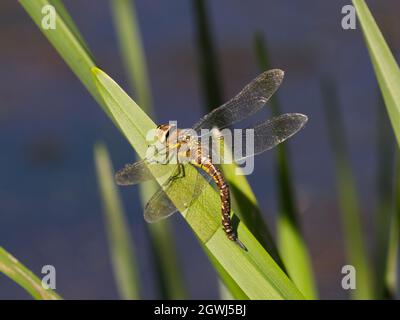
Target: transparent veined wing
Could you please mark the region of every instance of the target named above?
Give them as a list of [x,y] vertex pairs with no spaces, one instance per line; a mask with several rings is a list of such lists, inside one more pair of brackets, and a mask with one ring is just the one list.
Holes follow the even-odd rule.
[[230,162],[232,158],[235,162],[239,162],[249,157],[256,155],[273,148],[279,144],[292,136],[300,130],[304,126],[308,119],[305,115],[297,113],[286,113],[265,121],[253,127],[238,131],[237,136],[233,135],[231,141],[226,141],[231,139],[224,138],[226,145],[225,148],[229,148],[230,151],[227,158],[222,157],[216,158],[218,154],[222,154],[220,148],[222,145],[217,141],[212,144],[213,153],[212,156],[215,162],[219,163]]
[[[192,204],[201,194],[212,179],[213,178],[204,172],[193,167],[189,164],[184,165],[184,178],[181,173],[172,175],[170,180],[164,187],[160,187],[156,193],[152,197],[147,204],[144,210],[144,217],[147,222],[153,223],[168,217],[178,211],[182,212],[189,208]],[[188,178],[193,175],[195,183],[191,183],[192,179]]]
[[141,160],[131,164],[126,164],[124,168],[120,169],[115,175],[115,180],[118,185],[133,185],[138,183],[147,181],[155,179],[157,177],[161,177],[171,171],[171,166],[176,166],[176,164],[167,164],[163,165],[159,164],[152,164],[145,160]]
[[156,193],[152,197],[146,205],[144,211],[144,219],[149,223],[153,223],[168,217],[179,210],[177,208],[174,204],[163,189],[160,187]]
[[[196,175],[195,184],[192,179],[180,179],[180,184],[176,183],[176,179],[172,178],[171,182],[164,188],[160,188],[150,200],[146,206],[144,214],[146,222],[155,222],[167,217],[179,210],[182,212],[191,207],[192,203],[201,195],[205,188],[211,181],[212,177],[200,169],[196,170],[191,170],[185,169],[185,176],[188,177],[187,173]],[[265,121],[252,128],[247,128],[252,131],[254,144],[249,148],[248,141],[249,137],[245,129],[239,138],[240,148],[233,144],[233,149],[232,154],[234,161],[239,162],[247,158],[271,149],[292,136],[302,128],[308,120],[306,115],[295,113],[281,115]],[[217,142],[212,147],[220,146]],[[218,149],[215,154],[221,154]],[[186,168],[191,165],[185,164]],[[207,150],[208,146],[203,149]]]
[[225,128],[248,117],[252,114],[258,111],[265,105],[281,84],[284,76],[284,72],[278,69],[274,69],[265,72],[260,75],[251,82],[238,94],[232,99],[201,118],[192,128],[198,132],[202,129],[210,129],[214,127],[221,129]]

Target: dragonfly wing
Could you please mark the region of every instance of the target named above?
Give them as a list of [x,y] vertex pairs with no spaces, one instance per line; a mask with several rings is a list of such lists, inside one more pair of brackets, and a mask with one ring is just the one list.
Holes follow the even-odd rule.
[[[126,164],[124,168],[120,169],[115,175],[115,180],[118,185],[133,185],[138,183],[147,181],[155,179],[155,177],[160,177],[164,175],[171,170],[170,166],[173,164],[167,164],[163,165],[157,164],[150,164],[147,160],[143,160],[130,164]],[[153,170],[148,169],[151,166]],[[176,164],[172,165],[176,167]]]
[[[295,113],[290,113],[281,115],[265,121],[252,128],[244,129],[239,137],[233,137],[233,146],[226,146],[231,149],[231,153],[234,161],[239,162],[244,159],[261,153],[267,150],[271,149],[292,136],[300,130],[304,126],[308,119],[306,115]],[[214,145],[218,147],[218,143]]]
[[152,197],[147,204],[144,211],[144,216],[145,220],[149,223],[153,223],[168,217],[170,216],[178,210],[161,186],[156,193]]
[[211,129],[214,127],[221,129],[225,128],[248,117],[262,108],[278,88],[283,80],[284,72],[278,69],[274,69],[265,72],[260,75],[251,82],[237,95],[229,101],[206,115],[197,122],[194,126],[194,130],[199,131],[202,129]]
[[[189,208],[192,204],[194,200],[198,198],[211,178],[203,173],[201,174],[190,165],[185,165],[185,176],[195,175],[195,184],[189,182],[194,180],[171,176],[172,178],[165,188],[160,188],[149,201],[146,206],[144,212],[144,217],[147,222],[152,223],[161,220],[170,216],[178,210],[182,212]],[[203,174],[206,179],[201,178]],[[175,182],[179,179],[179,183]]]

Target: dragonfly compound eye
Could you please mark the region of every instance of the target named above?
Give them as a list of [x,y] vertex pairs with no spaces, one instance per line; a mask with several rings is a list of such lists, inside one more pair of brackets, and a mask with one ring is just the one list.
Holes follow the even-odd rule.
[[163,124],[165,125],[161,125],[157,126],[156,135],[159,141],[163,143],[167,141],[168,137],[169,137],[170,127],[169,125]]

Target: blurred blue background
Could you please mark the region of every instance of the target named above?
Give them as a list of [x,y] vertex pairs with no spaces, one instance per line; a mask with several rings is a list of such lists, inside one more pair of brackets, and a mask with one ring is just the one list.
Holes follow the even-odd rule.
[[[128,144],[16,1],[0,1],[0,31],[1,35],[0,64],[0,244],[17,257],[38,275],[43,265],[53,264],[57,271],[57,292],[66,299],[118,299],[109,257],[93,160],[93,144],[100,139],[107,144],[116,169],[133,160],[133,152]],[[253,48],[254,32],[261,31],[267,41],[273,67],[286,70],[285,80],[278,94],[284,112],[299,112],[309,115],[309,125],[289,142],[292,157],[301,222],[310,251],[322,298],[344,298],[347,294],[340,288],[341,267],[345,264],[343,242],[335,191],[332,155],[328,142],[319,82],[322,76],[332,76],[337,85],[346,126],[352,162],[362,202],[362,214],[367,237],[372,233],[375,184],[375,121],[379,98],[377,85],[360,29],[344,31],[341,27],[341,8],[351,1],[284,0],[280,1],[261,1],[218,0],[207,3],[218,59],[224,98],[230,98],[259,73]],[[136,6],[146,52],[157,120],[162,123],[175,118],[182,127],[189,126],[205,113],[198,63],[193,6],[192,1],[176,1],[136,0]],[[124,87],[128,88],[111,19],[109,0],[70,1],[64,2],[95,55],[98,65]],[[178,214],[172,219],[179,257],[191,298],[219,298],[215,273],[188,227]],[[147,233],[136,187],[120,188],[136,247],[144,298],[157,298]],[[273,167],[273,151],[256,158],[255,172],[249,179],[270,227],[274,229],[274,212],[276,207]],[[393,52],[399,51],[400,2],[395,0],[367,1]],[[23,290],[4,276],[0,274],[0,299],[30,298]]]

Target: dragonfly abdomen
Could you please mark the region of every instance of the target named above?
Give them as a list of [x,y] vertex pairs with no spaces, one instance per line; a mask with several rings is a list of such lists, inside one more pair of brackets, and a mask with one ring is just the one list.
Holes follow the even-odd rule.
[[230,215],[231,207],[230,190],[228,184],[227,184],[223,175],[219,168],[211,162],[211,159],[202,155],[201,148],[199,148],[197,154],[196,161],[195,165],[210,175],[216,184],[219,190],[221,202],[221,206],[222,224],[224,230],[228,238],[232,241],[236,242],[242,249],[247,250],[245,246],[238,239],[236,234],[233,229]]

